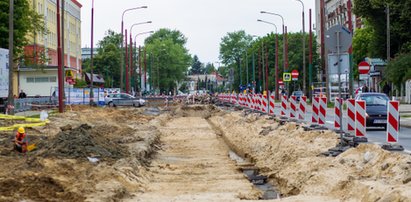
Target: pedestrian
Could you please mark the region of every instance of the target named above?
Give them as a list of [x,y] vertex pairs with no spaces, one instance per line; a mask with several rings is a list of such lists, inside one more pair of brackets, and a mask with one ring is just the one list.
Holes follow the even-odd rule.
[[387,81],[383,87],[383,91],[388,97],[391,90],[391,87],[388,83]]
[[15,137],[14,143],[15,141],[14,149],[19,152],[22,153],[23,153],[27,152],[28,140],[27,136],[23,127],[19,127]]
[[22,90],[21,91],[18,98],[23,99],[21,98],[26,98],[27,97],[26,93]]
[[369,90],[366,84],[365,83],[362,89],[362,92],[366,93],[370,91]]

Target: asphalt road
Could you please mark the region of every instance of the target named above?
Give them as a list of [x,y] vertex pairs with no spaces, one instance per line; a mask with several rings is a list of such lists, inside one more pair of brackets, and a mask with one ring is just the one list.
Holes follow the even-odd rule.
[[[387,134],[384,128],[373,128],[369,127],[368,129],[367,127],[367,131],[366,138],[367,136],[369,142],[380,145],[387,143],[386,138],[387,140]],[[411,153],[411,128],[401,127],[400,126],[400,131],[399,140],[398,144],[402,145],[407,153]],[[327,109],[326,119],[326,123],[325,126],[330,129],[335,129],[334,126],[334,113],[333,109]],[[305,115],[305,120],[307,123],[311,123],[311,119],[312,115],[311,112],[307,112],[306,117]],[[345,132],[346,130],[346,115],[344,115],[343,123],[344,129]],[[275,107],[275,113],[276,115],[280,114],[280,108]]]

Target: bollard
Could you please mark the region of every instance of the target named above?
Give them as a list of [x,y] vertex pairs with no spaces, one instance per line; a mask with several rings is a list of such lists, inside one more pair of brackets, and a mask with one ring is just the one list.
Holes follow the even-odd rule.
[[275,97],[273,93],[271,96],[270,94],[269,105],[269,115],[274,115],[275,103]]
[[353,99],[348,99],[347,102],[347,114],[348,118],[347,123],[347,131],[349,132],[353,132],[355,129],[355,100]]
[[263,113],[267,113],[268,111],[267,110],[268,104],[267,99],[267,95],[262,95],[262,111]]
[[342,103],[343,100],[337,97],[335,98],[334,107],[334,125],[335,129],[337,129],[342,130],[341,126],[342,124],[340,122],[340,115]]
[[290,106],[289,117],[292,118],[296,118],[297,109],[296,104],[296,96],[291,96],[290,102]]
[[302,122],[303,121],[305,120],[307,105],[307,98],[306,96],[302,96],[300,99],[299,108],[299,118]]
[[325,97],[320,97],[319,100],[319,104],[318,123],[321,125],[325,125],[326,119],[325,121],[326,117],[327,102],[327,98]]
[[355,120],[355,136],[358,137],[365,137],[366,135],[366,105],[364,100],[357,100],[355,104],[355,109],[356,113]]
[[390,143],[396,143],[398,142],[399,130],[399,102],[397,101],[389,101],[388,105],[387,114],[388,114],[387,119],[387,142]]
[[319,104],[319,97],[315,97],[311,100],[313,100],[312,105],[312,124],[318,124],[318,120]]
[[282,96],[281,111],[281,116],[286,116],[287,104],[288,106],[287,96],[285,95]]

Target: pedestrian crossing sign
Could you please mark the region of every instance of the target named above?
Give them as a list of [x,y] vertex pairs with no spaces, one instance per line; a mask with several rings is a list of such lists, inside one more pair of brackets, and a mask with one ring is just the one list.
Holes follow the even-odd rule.
[[291,78],[291,73],[283,73],[283,81],[286,82],[290,82],[292,77]]

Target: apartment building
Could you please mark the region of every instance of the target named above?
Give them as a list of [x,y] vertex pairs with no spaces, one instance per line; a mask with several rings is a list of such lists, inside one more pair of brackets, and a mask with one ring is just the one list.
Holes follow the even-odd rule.
[[[45,34],[29,34],[27,37],[31,43],[25,47],[25,58],[30,61],[20,66],[18,74],[18,81],[19,89],[23,90],[30,96],[49,96],[53,88],[57,87],[57,15],[56,0],[29,0],[30,4],[35,11],[44,16],[44,21],[49,32]],[[66,79],[65,85],[71,85],[75,78],[81,78],[81,66],[81,11],[82,5],[76,0],[65,0],[64,17],[64,28],[60,29],[64,32],[64,64],[66,75],[72,75],[73,78]],[[43,68],[38,68],[35,64],[41,64]]]

